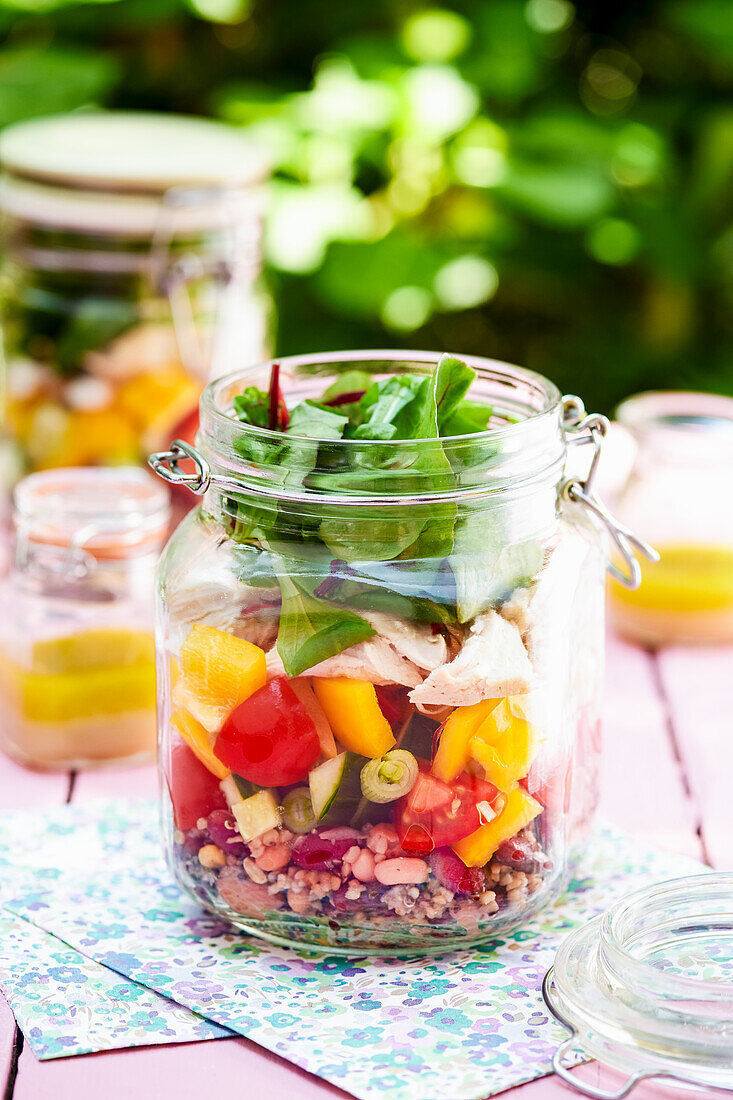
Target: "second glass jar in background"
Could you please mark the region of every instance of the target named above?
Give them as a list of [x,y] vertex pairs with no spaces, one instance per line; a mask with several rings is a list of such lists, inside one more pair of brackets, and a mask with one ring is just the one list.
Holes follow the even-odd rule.
[[[585,509],[562,498],[567,435],[580,430],[552,384],[529,371],[469,357],[477,376],[469,396],[494,407],[489,431],[442,440],[367,441],[302,439],[241,423],[232,416],[233,398],[251,385],[266,389],[269,365],[209,385],[202,399],[198,490],[209,490],[170,541],[159,572],[158,678],[164,829],[168,861],[182,885],[205,905],[242,928],[270,939],[358,952],[442,949],[491,937],[525,920],[562,888],[596,805],[603,646],[604,543]],[[378,380],[393,374],[431,374],[439,356],[377,352],[298,357],[281,362],[287,404],[318,395],[342,372],[359,370]],[[248,762],[224,765],[221,736],[237,745],[246,732]],[[416,768],[407,797],[369,791],[400,781],[400,768]]]
[[633,592],[612,581],[610,585],[610,607],[614,625],[626,636],[649,646],[672,644],[716,644],[733,642],[733,399],[712,394],[664,391],[641,394],[627,400],[618,408],[617,420],[634,438],[638,450],[631,475],[616,500],[617,517],[651,541],[662,557],[658,563],[642,563],[643,584]]
[[22,764],[44,769],[69,769],[152,758],[155,751],[155,676],[152,603],[154,570],[169,524],[168,494],[147,472],[137,468],[101,469],[50,470],[31,475],[17,486],[14,495],[14,546],[11,568],[0,589],[3,611],[0,627],[0,700],[3,718],[0,728],[0,746]]
[[135,462],[174,434],[192,436],[185,423],[195,417],[201,387],[212,378],[267,355],[271,306],[260,279],[265,160],[235,129],[204,120],[150,114],[91,112],[36,120],[7,128],[0,141],[4,254],[0,283],[0,310],[6,371],[6,422],[18,470],[75,465]]

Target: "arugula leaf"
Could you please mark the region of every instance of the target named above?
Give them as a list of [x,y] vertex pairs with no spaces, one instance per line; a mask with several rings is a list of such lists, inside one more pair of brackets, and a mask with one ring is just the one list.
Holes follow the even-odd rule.
[[282,604],[277,643],[277,649],[288,677],[297,676],[319,663],[376,634],[368,622],[350,611],[333,606],[310,593],[301,581],[290,575],[283,569],[278,578],[282,595]]

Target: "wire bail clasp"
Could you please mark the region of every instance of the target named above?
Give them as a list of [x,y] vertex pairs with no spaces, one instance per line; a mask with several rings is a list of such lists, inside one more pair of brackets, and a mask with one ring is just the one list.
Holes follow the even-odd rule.
[[[196,448],[182,440],[178,439],[173,441],[169,450],[153,453],[148,458],[148,464],[154,473],[170,484],[183,486],[195,495],[204,495],[211,484],[211,470],[209,464]],[[180,462],[187,459],[194,463],[195,470],[188,472],[180,468]]]
[[653,564],[661,560],[658,552],[615,518],[596,495],[593,488],[602,451],[603,441],[609,429],[609,419],[600,414],[586,414],[582,400],[576,396],[570,395],[563,398],[563,427],[568,437],[569,444],[582,445],[592,442],[594,450],[588,472],[584,480],[577,477],[566,479],[560,492],[563,498],[585,506],[604,526],[627,568],[626,573],[611,561],[607,562],[607,571],[620,583],[630,591],[640,587],[642,576],[637,554],[641,554]]

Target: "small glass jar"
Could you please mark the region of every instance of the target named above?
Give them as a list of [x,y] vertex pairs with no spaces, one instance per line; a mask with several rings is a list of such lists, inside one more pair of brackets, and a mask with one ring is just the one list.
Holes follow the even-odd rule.
[[624,635],[651,647],[669,644],[716,644],[733,642],[733,404],[732,398],[709,394],[682,392],[651,392],[630,398],[620,406],[617,415],[620,424],[631,433],[637,445],[636,459],[629,480],[619,495],[615,509],[620,519],[649,539],[662,556],[658,563],[642,563],[643,583],[635,592],[611,581],[610,604],[614,626]]
[[[707,872],[647,886],[613,905],[606,913],[572,932],[563,942],[542,987],[549,1010],[572,1035],[556,1051],[552,1067],[570,1087],[593,1100],[623,1100],[641,1080],[657,1078],[662,1082],[724,1090],[733,1090],[733,874]],[[568,1072],[564,1055],[577,1050],[627,1076],[616,1092],[601,1092],[580,1075]]]
[[22,764],[41,769],[72,769],[153,758],[156,746],[153,608],[154,569],[167,533],[170,513],[167,492],[140,468],[79,468],[39,472],[25,478],[14,493],[14,547],[10,571],[2,585],[3,615],[0,627],[0,696],[3,713],[0,742],[3,749]]
[[4,257],[0,280],[0,308],[6,369],[5,412],[18,470],[135,462],[174,434],[194,436],[185,426],[195,418],[201,387],[210,379],[267,355],[270,303],[260,276],[265,161],[237,130],[209,121],[159,115],[90,112],[37,120],[7,128],[0,141]]
[[[564,401],[551,382],[519,368],[471,357],[465,360],[478,373],[469,395],[494,409],[488,431],[445,439],[382,441],[308,439],[243,424],[232,416],[234,398],[250,386],[267,387],[270,363],[213,383],[203,392],[198,446],[151,456],[156,471],[205,495],[176,531],[161,560],[157,627],[162,815],[167,860],[181,885],[208,908],[249,932],[277,942],[321,946],[336,951],[396,953],[443,949],[490,938],[523,921],[562,890],[597,803],[603,645],[604,541],[589,509],[572,501],[564,475],[567,441],[589,439],[578,400]],[[376,380],[397,374],[430,375],[439,357],[431,353],[358,352],[283,359],[280,380],[288,405],[316,396],[345,371],[363,371]],[[184,473],[185,455],[195,460],[195,472]]]

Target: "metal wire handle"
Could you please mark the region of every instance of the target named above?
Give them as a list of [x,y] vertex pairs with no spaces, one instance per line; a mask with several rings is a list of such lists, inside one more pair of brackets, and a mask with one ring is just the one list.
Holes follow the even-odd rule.
[[570,1032],[570,1036],[559,1045],[552,1058],[552,1069],[562,1081],[576,1091],[593,1100],[624,1100],[640,1082],[655,1079],[666,1080],[727,1093],[731,1091],[724,1086],[718,1086],[689,1077],[685,1077],[668,1070],[653,1070],[639,1071],[630,1076],[620,1089],[613,1091],[608,1091],[592,1085],[571,1073],[563,1060],[568,1051],[576,1045],[577,1030],[559,1008],[553,992],[554,966],[546,972],[542,985],[542,994],[546,1007],[555,1020]]
[[586,414],[582,400],[573,394],[563,397],[563,422],[569,445],[593,444],[594,450],[588,472],[584,480],[576,477],[568,479],[561,488],[561,497],[584,506],[603,524],[627,567],[626,573],[611,561],[607,562],[607,571],[627,589],[636,590],[641,583],[642,575],[637,553],[654,563],[660,560],[658,552],[615,518],[595,494],[593,488],[602,451],[603,441],[609,429],[609,420],[601,414]]

